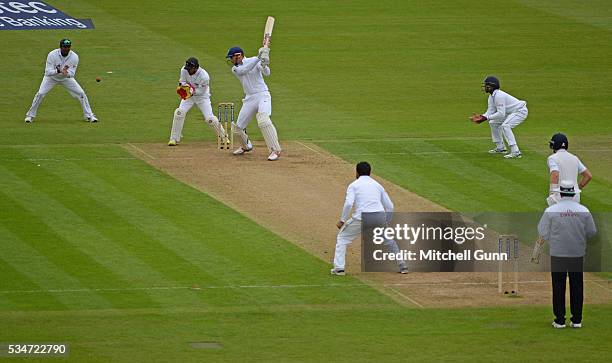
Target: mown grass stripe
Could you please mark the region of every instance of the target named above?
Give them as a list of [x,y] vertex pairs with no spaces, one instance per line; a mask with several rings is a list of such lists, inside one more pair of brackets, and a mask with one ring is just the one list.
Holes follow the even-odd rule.
[[[79,288],[85,288],[78,280],[66,273],[62,267],[55,264],[24,241],[11,232],[2,225],[0,225],[0,235],[3,236],[3,246],[0,252],[0,259],[2,259],[18,273],[31,283],[31,289],[40,289],[44,290],[53,289],[60,289],[68,287]],[[86,294],[78,297],[58,298],[60,305],[69,308],[78,308],[83,306],[87,306],[93,308],[110,308],[111,306],[107,301],[96,294]],[[3,282],[0,288],[1,292],[12,288],[23,288],[24,286],[19,279],[15,279],[10,275],[0,274],[3,278]]]
[[[113,267],[122,265],[112,260],[108,266],[104,266],[105,259],[101,258],[99,254],[106,254],[106,247],[101,240],[89,240],[87,226],[68,210],[54,200],[30,187],[25,181],[17,179],[8,169],[0,166],[4,176],[0,183],[4,187],[0,191],[0,205],[5,211],[12,211],[4,217],[3,223],[6,229],[50,260],[54,264],[61,267],[68,274],[79,281],[82,286],[94,286],[109,283],[119,286],[128,286],[131,275],[126,272],[127,279],[119,276]],[[144,303],[155,304],[144,294],[136,293],[137,297]],[[35,173],[30,173],[30,177],[34,179],[40,176]],[[3,191],[12,191],[11,196]],[[29,228],[23,228],[26,222]],[[110,303],[116,304],[117,300]],[[88,249],[88,253],[83,252]]]
[[44,290],[46,287],[43,280],[42,284],[35,282],[25,273],[11,263],[9,263],[10,259],[0,253],[0,274],[1,278],[0,291],[8,289],[23,288],[41,289],[41,294],[34,299],[23,296],[19,296],[12,294],[0,294],[0,310],[39,310],[43,309],[54,310],[62,310],[67,308],[64,302],[68,299],[61,296],[55,296],[51,293]]

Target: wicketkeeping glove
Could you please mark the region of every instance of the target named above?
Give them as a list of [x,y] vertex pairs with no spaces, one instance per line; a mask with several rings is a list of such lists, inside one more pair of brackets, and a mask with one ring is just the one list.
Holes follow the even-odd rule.
[[470,118],[471,121],[475,123],[479,124],[487,120],[487,119],[485,116],[477,114],[472,114],[472,115]]
[[194,87],[188,84],[186,85],[179,85],[176,90],[176,92],[180,97],[181,99],[185,100],[189,98],[193,95],[195,91]]

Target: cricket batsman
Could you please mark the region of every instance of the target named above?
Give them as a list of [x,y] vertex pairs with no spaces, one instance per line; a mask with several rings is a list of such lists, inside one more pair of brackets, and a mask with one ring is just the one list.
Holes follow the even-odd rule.
[[268,161],[274,161],[279,159],[282,150],[278,138],[277,131],[270,117],[272,113],[271,104],[271,94],[262,76],[270,76],[269,57],[269,48],[265,47],[260,48],[258,56],[245,58],[245,54],[242,48],[238,47],[233,47],[228,50],[226,58],[232,63],[232,72],[242,84],[245,95],[237,120],[234,126],[235,133],[240,141],[242,145],[232,153],[235,155],[241,155],[254,149],[253,146],[246,132],[247,125],[254,116],[257,120],[258,124],[269,151]]

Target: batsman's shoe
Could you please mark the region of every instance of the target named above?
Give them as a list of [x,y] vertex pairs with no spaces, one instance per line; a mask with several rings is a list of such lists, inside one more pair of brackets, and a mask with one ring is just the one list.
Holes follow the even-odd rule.
[[89,119],[90,122],[94,123],[98,122],[98,121],[97,117],[92,115]]
[[338,269],[334,268],[330,270],[331,275],[344,276],[345,274],[345,270],[341,269]]
[[508,152],[507,149],[503,148],[495,148],[488,151],[491,154],[506,154]]
[[504,156],[504,158],[509,159],[517,158],[517,159],[522,157],[522,154],[519,152],[512,152]]
[[570,327],[573,328],[582,328],[582,324],[580,323],[578,323],[570,322]]
[[24,121],[27,123],[31,123],[33,122],[33,118],[28,116],[26,117],[25,117]]
[[245,153],[249,152],[253,150],[253,147],[249,148],[240,147],[234,151],[233,154],[234,155],[241,155]]
[[172,139],[170,141],[169,139],[168,146],[177,146],[178,142]]
[[267,161],[274,161],[278,160],[280,156],[280,152],[274,151],[272,151],[268,157]]
[[559,324],[554,321],[552,323],[552,327],[556,329],[563,329],[567,326],[564,324]]
[[399,273],[402,274],[408,274],[409,272],[408,268],[406,267],[401,267]]

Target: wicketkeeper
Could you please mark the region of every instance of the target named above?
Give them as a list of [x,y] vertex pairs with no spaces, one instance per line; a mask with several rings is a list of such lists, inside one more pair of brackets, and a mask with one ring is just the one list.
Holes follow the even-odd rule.
[[227,143],[227,136],[218,119],[213,112],[210,100],[211,95],[209,86],[210,78],[207,72],[199,66],[199,62],[196,58],[192,57],[186,60],[185,66],[181,68],[180,73],[179,83],[176,91],[181,99],[179,106],[175,111],[174,114],[170,139],[168,143],[169,146],[175,146],[182,140],[182,131],[186,115],[194,104],[198,106],[209,126],[215,130],[216,135]]

